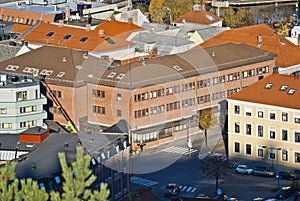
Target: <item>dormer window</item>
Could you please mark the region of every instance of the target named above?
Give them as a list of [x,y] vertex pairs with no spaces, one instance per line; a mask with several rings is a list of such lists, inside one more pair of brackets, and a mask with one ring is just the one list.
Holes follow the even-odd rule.
[[291,88],[288,92],[289,95],[293,95],[296,91],[296,89]]
[[267,89],[271,89],[273,85],[272,83],[267,83],[269,84],[266,84],[265,88]]
[[280,91],[286,91],[288,87],[287,85],[282,85],[280,89]]
[[68,34],[64,36],[63,40],[68,40],[73,36],[70,34]]

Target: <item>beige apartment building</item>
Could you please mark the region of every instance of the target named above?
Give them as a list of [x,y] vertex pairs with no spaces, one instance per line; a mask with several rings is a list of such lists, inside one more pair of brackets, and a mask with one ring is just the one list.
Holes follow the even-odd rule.
[[300,81],[297,74],[287,75],[273,74],[237,93],[232,95],[227,98],[228,104],[228,153],[230,158],[240,158],[250,160],[267,162],[271,164],[276,164],[296,168],[300,168],[300,95],[299,91]]
[[[198,123],[198,118],[202,110],[206,108],[214,108],[218,115],[220,101],[272,73],[276,55],[257,48],[242,44],[234,44],[229,43],[183,53],[165,56],[123,64],[112,62],[106,58],[97,58],[82,52],[65,48],[49,47],[43,47],[4,62],[0,66],[0,72],[33,76],[24,69],[29,67],[38,74],[43,73],[44,79],[79,130],[83,132],[92,131],[97,132],[123,119],[129,122],[131,129],[133,143],[147,142],[148,147],[166,141],[170,141],[175,138],[187,136],[191,133],[199,130]],[[50,116],[56,121],[62,124],[67,124],[66,119],[61,111],[61,107],[50,101],[48,104]],[[19,68],[11,72],[5,68],[9,65],[15,65]],[[45,67],[45,58],[48,64]]]

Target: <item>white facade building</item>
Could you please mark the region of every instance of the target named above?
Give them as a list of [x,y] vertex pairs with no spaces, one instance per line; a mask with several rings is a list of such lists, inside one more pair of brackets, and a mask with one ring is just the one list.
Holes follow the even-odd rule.
[[[46,97],[41,94],[39,82],[33,79],[19,76],[15,76],[5,75],[1,74],[0,77],[0,134],[18,134],[26,129],[31,126],[44,126],[43,120],[47,118],[47,113],[43,109],[43,105],[47,103]],[[11,68],[17,68],[17,66],[11,66]]]

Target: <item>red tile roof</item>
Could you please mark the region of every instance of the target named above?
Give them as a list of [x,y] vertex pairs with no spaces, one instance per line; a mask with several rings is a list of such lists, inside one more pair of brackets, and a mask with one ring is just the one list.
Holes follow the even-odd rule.
[[[5,8],[0,8],[0,16],[3,15],[3,21],[6,21],[18,23],[25,24],[27,23],[27,19],[28,19],[28,25],[34,25],[37,21],[37,20],[41,20],[45,22],[45,23],[54,22],[54,20],[55,16],[52,14],[47,14],[31,12],[26,11],[16,10]],[[13,17],[12,21],[10,21],[10,20],[12,16],[14,16]],[[23,22],[21,22],[21,20],[23,17]],[[32,23],[33,24],[31,24],[31,20],[33,20]],[[18,22],[16,21],[18,18]]]
[[23,34],[32,27],[29,25],[19,24],[17,24],[11,28],[10,32],[15,32]]
[[236,29],[225,31],[208,40],[196,47],[194,49],[212,46],[220,44],[228,43],[229,42],[237,44],[244,43],[256,47],[258,46],[258,36],[261,35],[263,44],[260,48],[261,49],[277,54],[277,57],[275,61],[276,66],[281,67],[288,67],[293,65],[300,64],[300,48],[289,41],[285,39],[283,45],[281,42],[281,36],[275,33],[273,29],[264,24],[259,24],[261,25],[256,25],[238,28]]
[[[136,31],[143,30],[143,28],[136,25],[122,22],[112,21],[105,21],[97,26],[94,30],[90,30],[88,31],[84,28],[73,27],[64,25],[60,26],[56,24],[52,24],[42,23],[37,26],[29,33],[24,37],[24,41],[29,42],[41,44],[47,44],[53,46],[63,47],[81,50],[92,51],[97,51],[97,52],[109,50],[126,47],[129,45],[133,45],[134,43],[125,40],[132,33]],[[64,37],[70,33],[71,37],[65,41]],[[48,32],[55,32],[51,37],[47,37]],[[84,42],[79,42],[83,37],[87,37],[87,40]],[[102,31],[103,32],[103,36],[99,33]]]
[[223,19],[211,13],[204,10],[193,10],[189,12],[173,21],[173,23],[183,23],[184,19],[187,22],[191,23],[200,24],[204,24],[208,25],[222,20]]
[[[296,79],[294,76],[290,75],[277,74],[273,74],[251,85],[237,93],[227,97],[227,99],[244,101],[248,102],[264,104],[283,107],[295,109],[300,109],[300,78]],[[296,90],[294,94],[287,94],[292,89]],[[282,86],[287,86],[287,90],[280,90]],[[266,86],[268,84],[272,84],[272,87],[268,89]]]

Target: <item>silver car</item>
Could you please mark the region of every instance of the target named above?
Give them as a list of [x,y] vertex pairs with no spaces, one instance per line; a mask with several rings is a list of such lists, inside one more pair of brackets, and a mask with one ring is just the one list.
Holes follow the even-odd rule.
[[236,170],[236,172],[244,174],[248,174],[248,175],[252,174],[253,170],[253,169],[250,168],[246,165],[238,165],[235,170]]

